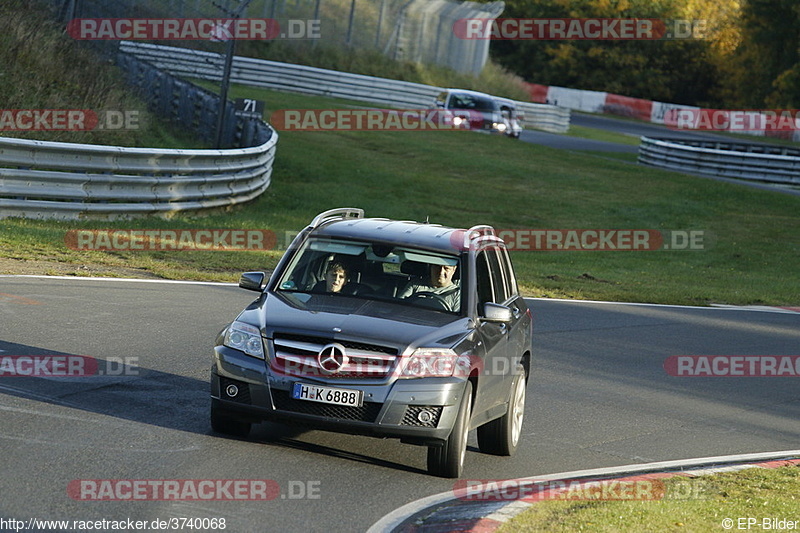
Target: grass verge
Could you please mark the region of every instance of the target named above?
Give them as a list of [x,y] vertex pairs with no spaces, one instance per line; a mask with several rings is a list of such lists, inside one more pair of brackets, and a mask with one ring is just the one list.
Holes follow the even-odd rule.
[[[800,281],[796,261],[800,248],[800,198],[638,166],[610,158],[551,149],[509,139],[464,132],[281,132],[271,188],[248,206],[202,217],[180,215],[168,220],[154,219],[113,222],[84,221],[60,222],[10,219],[0,221],[0,259],[54,261],[77,275],[124,266],[171,278],[234,281],[240,271],[272,268],[281,252],[90,252],[69,250],[63,242],[66,231],[73,228],[192,229],[225,228],[273,230],[279,235],[302,228],[317,213],[336,206],[362,206],[369,216],[423,220],[461,227],[487,222],[499,229],[635,229],[703,231],[706,237],[705,249],[694,251],[581,251],[513,252],[513,258],[524,293],[537,296],[703,305],[711,303],[781,305],[800,304]],[[269,109],[341,108],[341,101],[234,86],[231,96],[264,99]]]
[[[643,501],[548,501],[538,502],[500,528],[499,533],[540,532],[554,533],[584,531],[603,533],[632,532],[642,533],[659,532],[703,533],[711,531],[740,530],[783,530],[800,528],[800,467],[793,465],[775,469],[753,468],[741,471],[687,479],[678,477],[665,480],[666,496],[670,494],[672,488],[682,484],[679,490],[684,493],[686,483],[701,487],[694,497]],[[763,521],[766,519],[792,522],[795,527],[778,527],[780,523]],[[752,518],[757,522],[746,522]]]
[[0,123],[3,136],[25,138],[48,141],[126,146],[199,148],[203,147],[191,134],[160,119],[148,110],[145,102],[133,94],[121,71],[85,45],[69,38],[61,25],[45,17],[52,6],[37,0],[4,0],[0,5],[0,111],[13,110],[84,110],[101,118],[111,112],[134,117],[136,121],[123,125],[109,122],[104,129],[39,131],[23,130],[11,131],[7,122],[11,122],[5,112]]

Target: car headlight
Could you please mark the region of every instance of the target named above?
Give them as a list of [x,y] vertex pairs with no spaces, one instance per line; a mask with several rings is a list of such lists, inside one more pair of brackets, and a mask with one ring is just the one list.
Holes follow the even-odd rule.
[[468,357],[459,355],[451,349],[433,348],[418,348],[405,360],[400,368],[400,378],[443,377],[450,377],[456,375],[468,376],[470,366]]
[[241,351],[247,354],[261,359],[265,359],[263,344],[260,332],[256,327],[242,322],[234,321],[225,332],[223,345]]
[[500,132],[506,132],[504,131],[508,128],[507,127],[505,123],[494,123],[493,125],[494,129],[495,129]]

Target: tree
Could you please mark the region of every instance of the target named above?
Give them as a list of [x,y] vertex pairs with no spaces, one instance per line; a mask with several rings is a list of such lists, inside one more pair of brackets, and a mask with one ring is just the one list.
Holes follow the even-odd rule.
[[738,11],[738,0],[593,0],[508,0],[503,18],[647,18],[667,21],[693,19],[703,19],[709,37],[705,39],[605,41],[595,40],[529,41],[497,41],[492,43],[491,52],[494,58],[504,66],[532,82],[612,92],[625,95],[684,104],[711,105],[724,93],[720,85],[724,55],[735,48],[736,33],[731,30],[731,19]]
[[735,83],[739,102],[745,106],[795,107],[800,105],[797,82],[800,75],[800,7],[795,0],[744,0],[740,20],[741,39],[733,57],[737,71],[731,82]]

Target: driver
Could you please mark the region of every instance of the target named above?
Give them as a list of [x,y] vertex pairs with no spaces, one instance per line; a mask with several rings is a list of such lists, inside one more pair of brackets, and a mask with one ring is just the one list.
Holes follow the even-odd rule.
[[458,311],[460,308],[460,286],[458,282],[453,282],[452,279],[456,271],[456,265],[446,265],[430,264],[430,285],[414,283],[408,285],[399,295],[400,298],[407,298],[419,293],[431,293],[439,296],[447,305],[449,311]]
[[324,279],[315,284],[311,291],[316,292],[351,294],[350,290],[350,286],[347,285],[349,276],[348,268],[341,262],[335,261],[330,264],[326,270]]

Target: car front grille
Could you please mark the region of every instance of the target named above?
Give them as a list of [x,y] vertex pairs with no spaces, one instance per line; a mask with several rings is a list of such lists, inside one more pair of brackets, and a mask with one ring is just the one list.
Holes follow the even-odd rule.
[[337,419],[349,420],[367,422],[371,423],[375,421],[381,409],[382,404],[369,402],[365,402],[361,407],[357,407],[334,405],[295,399],[291,398],[288,392],[280,390],[272,390],[272,396],[275,408],[279,410]]
[[[272,341],[274,349],[270,364],[273,369],[288,375],[334,378],[365,378],[380,379],[387,376],[393,370],[397,356],[397,349],[389,347],[360,342],[304,335],[276,333]],[[324,372],[317,357],[324,347],[334,342],[344,346],[348,361],[335,373]]]

